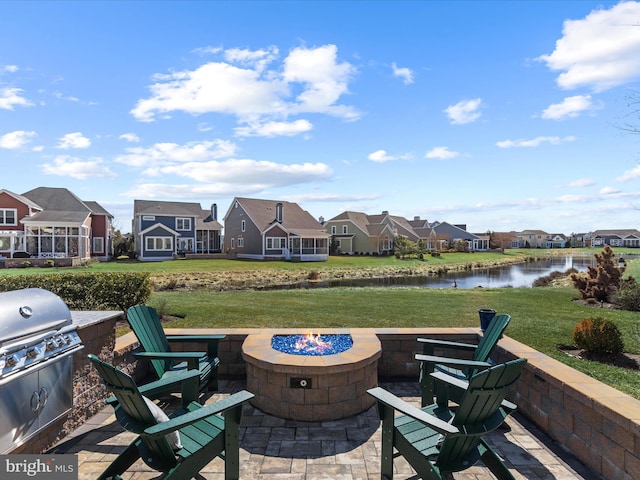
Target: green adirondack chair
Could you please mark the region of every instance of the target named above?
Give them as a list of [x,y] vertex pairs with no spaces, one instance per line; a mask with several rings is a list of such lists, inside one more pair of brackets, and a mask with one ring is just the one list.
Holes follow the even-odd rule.
[[[139,388],[129,375],[93,355],[88,356],[107,386],[115,395],[117,402],[112,403],[118,421],[122,427],[139,435],[111,464],[97,479],[102,480],[112,479],[121,480],[121,475],[139,459],[158,472],[164,472],[163,480],[185,480],[193,478],[203,467],[218,455],[225,460],[225,480],[239,479],[239,427],[244,403],[251,399],[254,395],[246,391],[241,391],[213,404],[205,406],[183,397],[182,406],[169,416],[142,394],[143,387]],[[184,371],[173,378],[182,377],[188,384],[190,379],[198,383],[197,371]],[[166,382],[162,380],[153,383]]]
[[[420,375],[419,379],[422,392],[422,406],[432,404],[434,395],[434,381],[431,375],[434,371],[439,371],[459,379],[467,380],[479,370],[489,368],[492,364],[489,358],[491,354],[511,320],[510,314],[503,314],[495,316],[477,344],[470,344],[418,337],[417,341],[423,344],[423,353],[414,356],[420,363]],[[435,347],[450,349],[472,353],[471,359],[467,360],[447,357],[434,356]],[[452,401],[461,395],[461,391],[451,388]]]
[[[158,379],[166,379],[186,369],[192,370],[197,369],[200,374],[200,389],[218,390],[218,377],[217,373],[219,364],[218,351],[218,343],[225,335],[166,335],[157,312],[152,306],[138,305],[129,308],[126,313],[127,320],[144,351],[135,353],[136,358],[142,358],[150,360]],[[171,350],[170,344],[175,342],[190,343],[203,342],[207,344],[207,352],[188,351],[180,352],[175,352]],[[175,392],[168,384],[167,393]]]
[[[483,436],[499,427],[511,412],[507,405],[516,406],[504,400],[509,388],[519,379],[527,359],[518,359],[483,370],[472,376],[455,412],[436,404],[420,408],[414,407],[384,389],[377,387],[368,391],[377,401],[380,418],[382,422],[382,442],[381,479],[393,479],[393,469],[394,448],[402,455],[415,470],[420,478],[427,480],[442,479],[444,474],[466,470],[481,460],[499,480],[515,479],[495,451],[484,441]],[[458,381],[451,376],[452,383]]]

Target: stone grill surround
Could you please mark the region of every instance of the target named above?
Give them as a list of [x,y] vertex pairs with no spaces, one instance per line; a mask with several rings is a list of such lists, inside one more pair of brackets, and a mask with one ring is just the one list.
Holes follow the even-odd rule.
[[[247,389],[256,395],[251,404],[265,412],[281,418],[303,421],[320,421],[335,420],[358,414],[368,409],[374,404],[375,400],[367,394],[367,390],[377,385],[378,360],[381,355],[381,344],[374,331],[367,332],[362,330],[352,333],[349,329],[333,330],[321,329],[313,334],[351,334],[354,345],[348,350],[337,354],[318,356],[293,355],[276,351],[272,348],[271,343],[274,332],[249,334],[243,343],[242,352],[246,365]],[[307,378],[311,380],[311,388],[292,387],[291,378]],[[300,330],[284,331],[278,330],[278,335],[299,334]]]

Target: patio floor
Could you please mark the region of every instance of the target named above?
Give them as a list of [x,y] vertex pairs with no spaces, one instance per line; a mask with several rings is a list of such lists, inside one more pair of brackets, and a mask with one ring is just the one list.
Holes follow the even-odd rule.
[[[380,478],[380,424],[374,407],[359,415],[333,422],[300,422],[273,417],[247,405],[244,412],[241,433],[240,457],[241,463],[240,478],[266,480],[347,480]],[[510,470],[516,479],[539,480],[591,480],[600,478],[517,414],[508,419],[509,430],[501,429],[488,436],[490,444],[506,459]],[[50,453],[77,454],[79,463],[79,480],[95,479],[134,437],[119,426],[109,406],[52,449]],[[419,406],[420,400],[417,382],[379,382],[381,386]],[[480,463],[468,470],[446,477],[457,480],[483,480],[496,478]],[[220,380],[220,390],[208,398],[206,403],[211,403],[245,387],[244,381]],[[216,480],[224,478],[224,463],[217,457],[200,472],[200,480]],[[143,462],[139,462],[122,478],[134,480],[159,478],[158,473],[149,469]],[[398,479],[416,479],[415,473],[401,456],[394,463]]]

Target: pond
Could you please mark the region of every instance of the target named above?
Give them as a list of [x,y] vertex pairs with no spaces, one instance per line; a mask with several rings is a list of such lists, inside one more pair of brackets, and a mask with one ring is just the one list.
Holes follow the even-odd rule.
[[277,287],[278,288],[308,288],[357,287],[373,286],[384,287],[399,287],[452,288],[467,289],[479,287],[487,288],[524,287],[531,287],[536,279],[546,276],[555,271],[564,272],[571,268],[581,271],[586,271],[587,267],[595,264],[595,258],[591,256],[565,256],[542,261],[479,269],[471,271],[450,273],[442,276],[417,276],[353,279],[349,279],[309,282]]

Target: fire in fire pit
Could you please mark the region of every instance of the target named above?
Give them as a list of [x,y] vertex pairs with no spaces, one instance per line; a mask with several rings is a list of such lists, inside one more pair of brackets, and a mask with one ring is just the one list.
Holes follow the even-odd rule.
[[351,335],[345,334],[297,334],[293,335],[274,335],[272,338],[272,348],[280,352],[289,354],[307,356],[319,356],[337,354],[350,349],[353,345],[353,341]]

